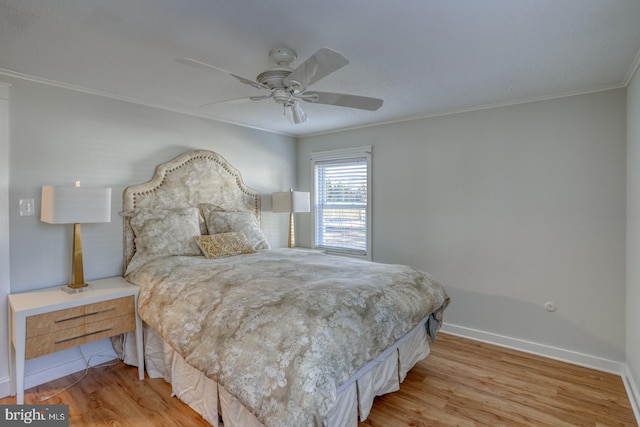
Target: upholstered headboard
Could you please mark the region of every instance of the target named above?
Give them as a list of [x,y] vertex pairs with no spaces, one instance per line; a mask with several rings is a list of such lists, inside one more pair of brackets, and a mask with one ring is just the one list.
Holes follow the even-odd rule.
[[[259,192],[246,186],[243,181],[240,173],[221,156],[214,152],[206,150],[194,150],[185,153],[168,162],[157,166],[150,182],[128,186],[123,192],[123,211],[128,212],[140,208],[171,209],[189,207],[197,207],[203,203],[213,204],[225,211],[246,211],[253,212],[259,224],[260,218],[261,201]],[[128,217],[124,214],[124,272],[135,253],[135,237]]]

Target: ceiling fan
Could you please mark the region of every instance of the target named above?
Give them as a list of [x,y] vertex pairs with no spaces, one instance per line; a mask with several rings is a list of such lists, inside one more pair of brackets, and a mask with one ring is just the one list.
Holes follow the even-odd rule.
[[264,94],[254,96],[210,103],[203,106],[227,103],[234,103],[246,101],[256,101],[272,98],[275,102],[283,107],[285,116],[294,124],[306,122],[308,118],[299,101],[321,104],[332,105],[374,111],[380,108],[383,103],[382,99],[338,93],[308,91],[309,87],[318,81],[341,68],[349,63],[348,59],[338,52],[327,48],[322,48],[294,69],[290,65],[297,57],[296,51],[289,48],[275,48],[270,51],[269,55],[276,65],[257,75],[256,79],[252,80],[206,63],[190,58],[177,58],[177,62],[209,71],[220,72],[235,78],[240,82],[260,90]]

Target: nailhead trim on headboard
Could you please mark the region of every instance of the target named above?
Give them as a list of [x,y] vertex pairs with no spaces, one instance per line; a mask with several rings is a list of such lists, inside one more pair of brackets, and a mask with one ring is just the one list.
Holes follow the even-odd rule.
[[[220,168],[233,177],[236,187],[232,191],[238,191],[244,195],[241,205],[237,206],[237,210],[253,211],[259,223],[260,221],[261,198],[259,192],[245,185],[238,170],[232,166],[221,156],[213,151],[203,150],[194,150],[184,153],[168,162],[158,165],[155,169],[152,179],[148,182],[129,186],[123,191],[123,210],[128,211],[138,208],[141,200],[153,197],[160,188],[167,184],[167,177],[182,168],[195,167],[195,163],[202,161],[210,161]],[[129,220],[125,215],[123,219],[124,225],[124,234],[123,238],[124,250],[124,262],[125,270],[135,251],[135,242],[133,232],[129,224]],[[215,203],[215,200],[201,200],[197,203]],[[206,184],[215,186],[215,181]]]
[[[140,194],[149,194],[155,192],[158,187],[162,186],[165,182],[167,173],[169,173],[179,169],[198,159],[204,159],[214,161],[230,174],[235,177],[239,190],[251,197],[254,197],[257,192],[255,191],[250,192],[245,189],[245,185],[237,170],[233,169],[226,161],[220,161],[219,157],[214,157],[210,155],[195,155],[195,156],[187,159],[176,166],[166,170],[163,174],[160,183],[154,188],[143,192],[133,193],[133,207],[136,208],[136,196]],[[257,202],[254,207],[257,212],[259,212],[259,207]],[[212,152],[214,154],[218,155]]]

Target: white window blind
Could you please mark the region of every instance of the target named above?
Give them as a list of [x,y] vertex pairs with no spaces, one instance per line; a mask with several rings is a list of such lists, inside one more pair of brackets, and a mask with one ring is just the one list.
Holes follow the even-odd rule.
[[315,246],[329,251],[340,252],[352,255],[367,257],[369,253],[369,175],[369,151],[354,157],[352,153],[344,158],[338,155],[328,157],[338,157],[327,160],[319,159],[314,161],[314,200]]

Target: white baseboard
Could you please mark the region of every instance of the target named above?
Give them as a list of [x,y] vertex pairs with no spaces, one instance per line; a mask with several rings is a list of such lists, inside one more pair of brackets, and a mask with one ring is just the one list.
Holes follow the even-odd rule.
[[0,398],[2,398],[6,397],[10,395],[10,385],[9,381],[10,381],[8,377],[5,377],[0,379]]
[[625,366],[623,372],[622,377],[625,388],[629,397],[630,403],[634,412],[635,417],[638,424],[640,424],[640,390],[634,380],[633,376],[632,376],[628,366]]
[[621,376],[632,408],[637,422],[640,424],[640,392],[626,364],[594,356],[546,345],[509,337],[465,327],[444,323],[440,332],[470,339],[545,357]]
[[602,358],[560,348],[537,343],[487,332],[465,327],[444,323],[441,330],[442,332],[508,348],[542,356],[553,359],[601,371],[618,375],[622,375],[625,365],[623,363]]
[[[66,357],[63,361],[60,357],[54,359],[54,364],[48,363],[43,369],[37,370],[33,369],[25,373],[24,384],[25,390],[86,369],[85,362],[81,354],[77,349],[75,353],[69,358],[69,351],[63,352]],[[93,366],[117,359],[117,355],[112,348],[93,348],[83,347],[83,353],[90,366]],[[6,397],[10,395],[10,379],[6,377],[0,380],[0,397]]]

